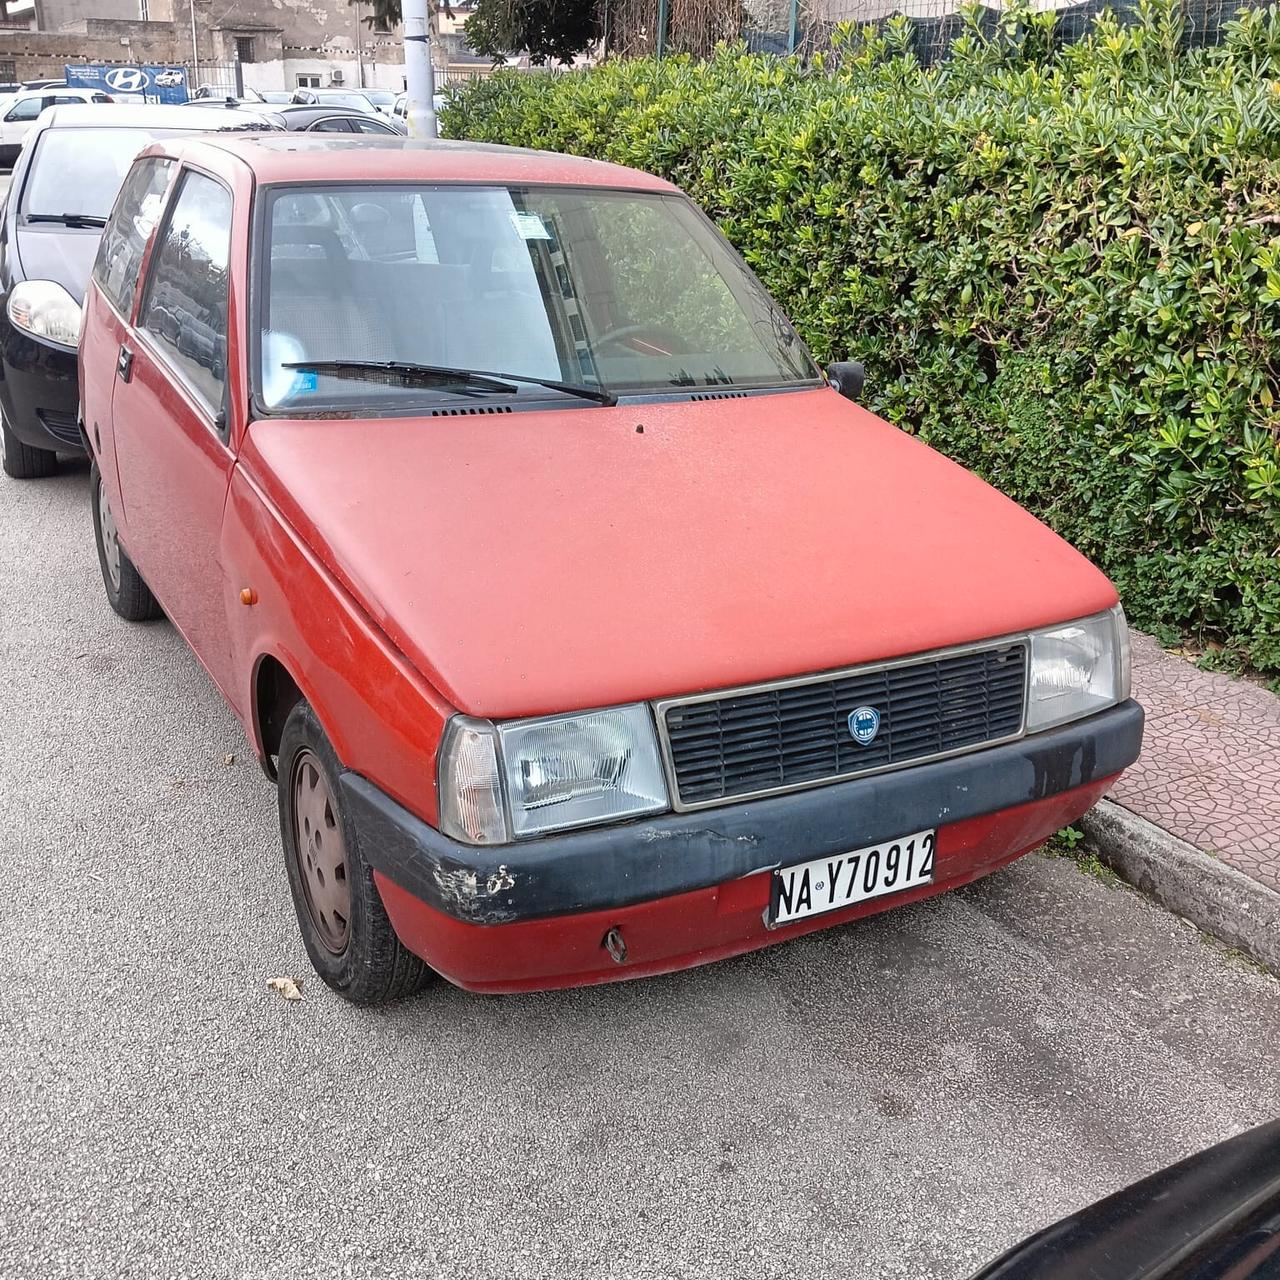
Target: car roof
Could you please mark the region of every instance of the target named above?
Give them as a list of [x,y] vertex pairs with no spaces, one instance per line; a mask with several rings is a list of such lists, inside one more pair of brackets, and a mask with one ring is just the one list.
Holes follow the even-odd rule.
[[194,161],[206,149],[229,153],[245,164],[260,183],[373,181],[472,182],[567,185],[675,192],[679,189],[653,174],[601,161],[562,154],[465,141],[416,139],[389,135],[348,135],[333,133],[276,133],[257,135],[208,135],[155,143],[147,152]]
[[246,113],[229,111],[222,107],[196,108],[180,105],[114,103],[110,104],[64,105],[51,108],[44,118],[44,127],[63,127],[152,128],[190,131],[251,128],[255,122]]
[[70,95],[79,96],[87,100],[96,94],[103,94],[103,90],[78,86],[67,86],[63,83],[40,88],[26,88],[18,90],[13,96],[17,98],[32,97],[65,96]]

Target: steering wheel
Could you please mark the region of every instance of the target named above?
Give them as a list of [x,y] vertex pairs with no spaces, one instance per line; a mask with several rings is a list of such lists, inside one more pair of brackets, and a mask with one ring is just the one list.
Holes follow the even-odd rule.
[[600,347],[620,344],[633,337],[648,337],[655,345],[672,354],[678,354],[688,350],[687,343],[681,334],[667,326],[649,323],[633,323],[614,327],[595,337],[595,346]]

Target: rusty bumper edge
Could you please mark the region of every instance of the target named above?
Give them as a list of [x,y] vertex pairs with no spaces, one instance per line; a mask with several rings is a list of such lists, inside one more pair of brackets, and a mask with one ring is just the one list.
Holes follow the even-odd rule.
[[675,813],[500,846],[470,846],[452,840],[407,811],[361,775],[347,771],[340,782],[364,860],[416,897],[454,918],[474,924],[494,924],[624,906],[714,885],[798,860],[839,853],[931,826],[943,826],[1063,792],[1121,772],[1139,756],[1145,715],[1139,704],[1131,700],[1081,721],[972,754],[809,790],[684,814]]

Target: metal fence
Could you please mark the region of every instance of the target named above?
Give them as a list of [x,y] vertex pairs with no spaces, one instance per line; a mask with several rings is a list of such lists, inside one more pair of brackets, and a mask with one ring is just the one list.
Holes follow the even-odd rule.
[[[912,49],[927,64],[945,56],[951,45],[966,27],[959,0],[746,0],[747,19],[740,34],[753,50],[784,54],[791,51],[807,54],[828,47],[837,26],[842,23],[881,25],[899,15],[910,21]],[[1052,0],[1034,8],[1055,10],[1054,39],[1063,44],[1083,37],[1099,12],[1109,8],[1122,23],[1132,18],[1137,8],[1137,0]],[[1184,42],[1191,46],[1217,43],[1227,22],[1242,8],[1263,7],[1269,0],[1183,0]],[[1012,6],[1002,0],[985,0],[976,14],[979,30],[994,31],[1004,10]]]
[[[962,0],[604,0],[604,51],[619,57],[686,52],[705,57],[719,42],[743,39],[753,51],[808,54],[830,46],[835,29],[842,23],[881,24],[900,14],[911,22],[911,45],[922,60],[930,63],[943,56],[966,25],[961,13]],[[1136,9],[1137,0],[1039,0],[1034,8],[1056,10],[1055,39],[1064,42],[1079,38],[1102,9],[1110,8],[1122,21]],[[1226,22],[1242,7],[1262,6],[1268,0],[1183,0],[1186,40],[1191,45],[1216,43]],[[994,30],[1008,0],[986,0],[977,14],[980,28]]]

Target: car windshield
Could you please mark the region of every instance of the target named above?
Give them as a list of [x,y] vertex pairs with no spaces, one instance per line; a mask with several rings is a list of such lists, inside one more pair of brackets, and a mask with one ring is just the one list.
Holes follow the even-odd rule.
[[[395,409],[425,397],[464,396],[490,402],[501,391],[386,369],[389,363],[547,380],[619,394],[670,393],[672,389],[757,388],[814,384],[821,377],[790,324],[708,221],[682,196],[599,189],[383,185],[274,188],[266,204],[258,394],[269,410],[295,413]],[[522,384],[518,394],[547,395],[547,389]]]
[[321,91],[316,94],[319,105],[330,106],[339,106],[366,111],[370,111],[372,104],[369,99],[362,94],[353,92],[337,92]]
[[21,214],[29,220],[67,215],[106,219],[136,154],[158,138],[184,132],[180,130],[96,127],[91,129],[49,128],[40,134],[22,197]]
[[393,103],[396,95],[391,90],[367,90],[363,93],[369,100],[377,105],[387,105]]

